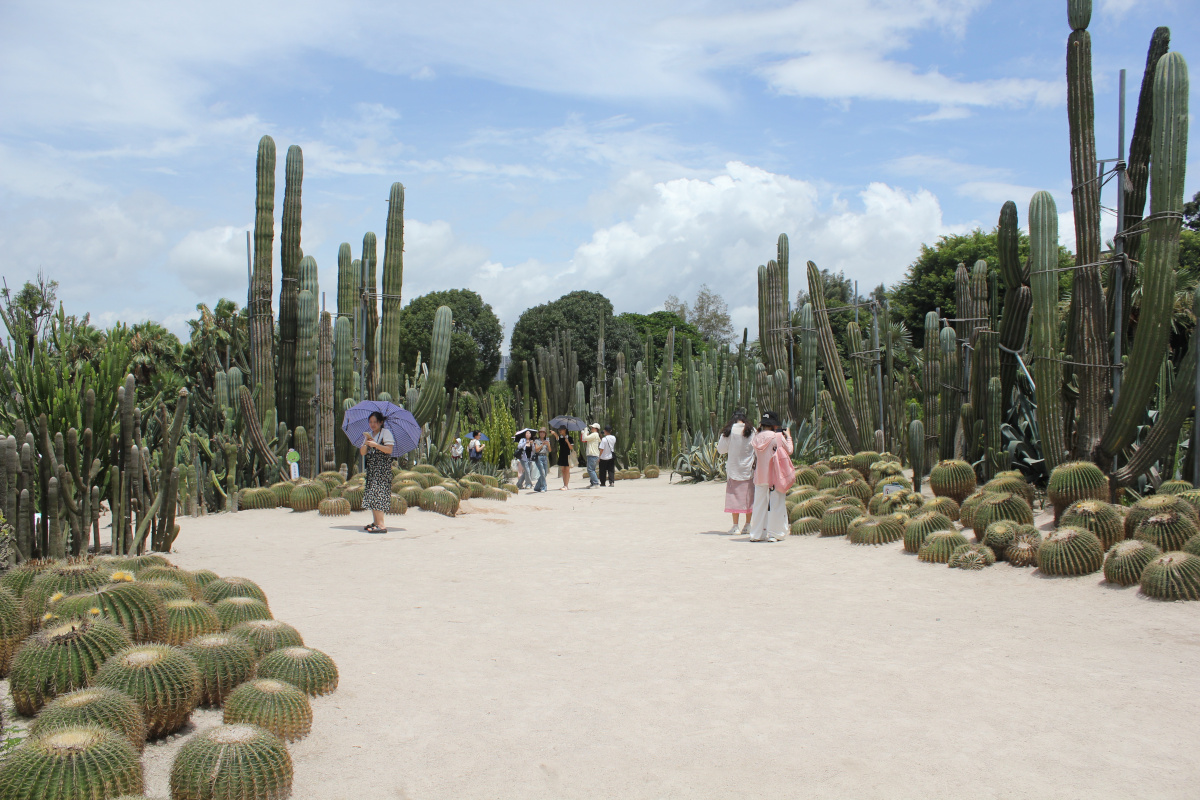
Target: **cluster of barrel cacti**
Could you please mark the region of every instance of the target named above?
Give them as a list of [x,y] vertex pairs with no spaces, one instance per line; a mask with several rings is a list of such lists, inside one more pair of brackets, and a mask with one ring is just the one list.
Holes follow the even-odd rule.
[[[272,618],[263,589],[249,579],[178,569],[159,556],[117,556],[72,560],[30,560],[0,575],[0,677],[7,677],[15,711],[32,718],[25,741],[0,762],[0,797],[43,800],[140,794],[145,789],[140,754],[147,743],[182,731],[196,707],[223,708],[223,725],[191,735],[175,757],[169,778],[173,798],[211,797],[213,774],[218,774],[224,797],[285,797],[291,791],[292,767],[286,744],[306,736],[313,726],[310,699],[337,689],[338,669],[329,655],[306,646],[298,630]],[[242,612],[226,614],[225,608],[249,610],[249,621]]]
[[[1040,574],[1053,577],[1089,575],[1103,570],[1107,581],[1121,586],[1138,585],[1150,597],[1177,600],[1200,599],[1200,492],[1177,485],[1178,494],[1162,493],[1139,500],[1127,512],[1097,496],[1107,494],[1107,484],[1094,478],[1095,464],[1062,463],[1051,476],[1049,503],[1055,503],[1059,525],[1046,538],[1033,523],[1034,488],[1018,472],[1004,471],[977,487],[971,465],[954,459],[937,463],[929,476],[934,499],[924,498],[904,487],[907,480],[893,454],[862,450],[853,456],[835,456],[798,469],[795,484],[784,494],[791,535],[845,536],[850,543],[876,546],[900,541],[904,552],[918,555],[918,560],[965,570],[980,570],[1004,560],[1014,567],[1037,567]],[[849,489],[858,484],[873,486],[864,497]]]

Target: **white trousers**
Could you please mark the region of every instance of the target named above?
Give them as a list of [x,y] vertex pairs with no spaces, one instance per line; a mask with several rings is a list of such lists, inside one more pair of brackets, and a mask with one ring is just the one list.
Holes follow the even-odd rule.
[[789,532],[785,495],[772,489],[767,485],[755,484],[754,500],[749,533],[752,540],[761,541],[769,538],[784,539]]

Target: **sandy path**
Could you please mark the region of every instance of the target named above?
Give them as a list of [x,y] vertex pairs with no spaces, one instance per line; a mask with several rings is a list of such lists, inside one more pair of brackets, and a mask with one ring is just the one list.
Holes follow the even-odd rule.
[[[412,511],[387,536],[369,536],[347,521],[270,510],[184,521],[176,564],[254,578],[266,589],[276,616],[299,627],[309,645],[329,651],[342,669],[339,692],[315,702],[314,733],[293,747],[299,800],[482,798],[691,798],[746,797],[910,798],[1194,797],[1198,780],[1200,604],[1163,604],[1100,585],[1099,578],[1054,580],[1001,564],[976,574],[919,563],[896,546],[856,548],[843,539],[795,538],[775,545],[722,536],[721,485],[670,486],[665,479],[619,482],[614,489],[520,496],[505,504],[476,501],[471,513],[455,520]],[[148,749],[148,795],[165,794],[170,744]],[[207,711],[196,722],[215,725],[217,714]]]

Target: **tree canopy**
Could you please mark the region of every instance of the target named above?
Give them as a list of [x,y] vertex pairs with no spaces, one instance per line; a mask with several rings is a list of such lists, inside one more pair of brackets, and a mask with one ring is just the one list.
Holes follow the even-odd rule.
[[475,292],[466,288],[427,293],[410,301],[400,313],[400,361],[404,369],[411,370],[419,352],[426,361],[430,358],[432,326],[437,309],[444,304],[453,312],[453,328],[446,381],[448,386],[464,389],[483,391],[489,387],[497,374],[501,360],[500,348],[503,340],[503,328],[491,307]]
[[727,303],[722,296],[713,291],[706,283],[700,287],[696,298],[690,306],[673,294],[668,296],[664,304],[665,311],[673,314],[693,326],[703,340],[711,344],[728,346],[732,341],[734,333]]
[[510,353],[514,368],[509,370],[509,383],[516,388],[521,379],[520,362],[529,361],[531,366],[536,357],[537,347],[549,344],[557,330],[570,331],[572,339],[572,348],[576,351],[579,370],[579,378],[590,391],[596,372],[596,354],[601,324],[603,320],[605,341],[605,366],[610,373],[615,370],[617,353],[627,346],[633,348],[640,348],[640,340],[635,329],[630,324],[614,319],[612,303],[603,294],[581,290],[567,294],[556,300],[530,308],[522,313],[512,331]]
[[[651,355],[654,362],[646,366],[652,370],[658,367],[661,360],[662,346],[670,329],[674,327],[676,331],[675,346],[675,357],[677,361],[682,357],[685,339],[691,339],[693,354],[706,346],[704,337],[696,326],[684,320],[676,313],[666,310],[643,314],[631,312],[622,313],[616,317],[617,323],[628,324],[643,341],[648,336],[652,336],[655,346]],[[634,353],[635,358],[641,358],[640,350]],[[633,364],[627,364],[628,369],[633,369]]]

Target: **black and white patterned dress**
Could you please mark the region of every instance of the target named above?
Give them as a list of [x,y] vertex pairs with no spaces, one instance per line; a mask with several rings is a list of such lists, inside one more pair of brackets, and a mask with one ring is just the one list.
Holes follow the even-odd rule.
[[[370,510],[389,511],[391,507],[391,456],[373,448],[369,448],[365,456],[366,474],[365,489],[362,504],[363,509]],[[375,436],[375,440],[382,445],[394,444],[394,439],[388,429],[384,428]]]

